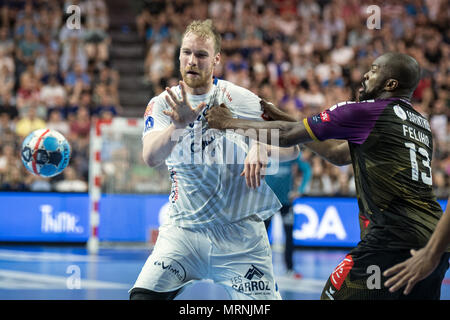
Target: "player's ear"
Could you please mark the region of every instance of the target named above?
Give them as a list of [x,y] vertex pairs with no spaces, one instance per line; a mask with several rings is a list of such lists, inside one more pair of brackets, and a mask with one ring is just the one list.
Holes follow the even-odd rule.
[[220,59],[221,57],[220,52],[216,54],[214,58],[214,66],[216,66],[220,63]]
[[394,91],[398,86],[398,80],[394,79],[389,79],[386,81],[385,88],[383,88],[387,91]]

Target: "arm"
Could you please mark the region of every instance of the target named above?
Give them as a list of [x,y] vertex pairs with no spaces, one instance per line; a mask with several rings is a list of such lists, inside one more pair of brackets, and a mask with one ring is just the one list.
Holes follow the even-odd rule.
[[312,139],[303,123],[299,122],[271,121],[263,122],[232,118],[225,113],[230,111],[224,106],[220,106],[215,108],[210,109],[206,117],[210,127],[223,130],[226,129],[232,129],[237,133],[245,136],[249,136],[261,142],[281,147],[290,147],[300,143],[310,142]]
[[441,258],[450,242],[450,197],[449,197],[446,210],[437,225],[433,233],[426,246],[418,251],[414,250],[411,250],[412,257],[403,262],[396,265],[385,271],[383,275],[387,277],[392,276],[390,279],[385,282],[385,287],[392,287],[388,290],[392,292],[396,291],[406,285],[404,292],[405,295],[409,294],[417,282],[424,279],[432,273],[438,265]]
[[[351,164],[351,158],[349,149],[347,141],[341,140],[336,140],[332,140],[322,141],[314,141],[303,144],[312,151],[320,156],[324,159],[335,165],[340,166],[344,165]],[[263,109],[263,118],[269,120],[276,120],[283,121],[296,122],[297,120],[290,115],[284,112],[271,103],[261,100],[261,104]]]
[[172,139],[173,134],[176,129],[175,125],[171,124],[170,126],[165,129],[160,131],[156,131],[146,135],[143,140],[143,148],[142,153],[143,159],[146,164],[151,167],[155,167],[163,163],[165,159],[169,156],[173,149],[176,143],[176,139]]
[[293,147],[283,148],[277,147],[272,145],[268,145],[267,147],[268,155],[269,157],[274,156],[276,156],[276,160],[281,161],[279,162],[284,162],[296,159],[300,151],[300,147],[297,145],[291,146]]
[[352,163],[351,157],[349,149],[348,142],[344,140],[331,139],[324,141],[315,141],[303,144],[306,147],[324,159],[328,161],[334,165],[339,166],[347,165]]
[[[233,129],[238,133],[244,135],[255,135],[258,140],[277,145],[281,147],[287,147],[302,143],[311,143],[306,145],[332,163],[341,163],[345,164],[349,163],[350,155],[348,151],[348,145],[342,142],[336,143],[337,140],[323,141],[314,141],[304,123],[295,121],[291,116],[279,112],[280,117],[289,121],[264,121],[266,122],[252,121],[232,118],[232,116],[228,109],[223,105],[210,109],[206,116],[210,127],[220,129]],[[335,151],[340,153],[335,156],[329,151]]]
[[247,186],[251,188],[256,188],[260,186],[261,178],[264,178],[266,168],[269,162],[269,158],[272,157],[275,161],[280,162],[288,161],[297,158],[299,151],[299,147],[295,146],[288,148],[281,148],[257,142],[256,141],[250,149],[246,157],[244,164],[244,169],[241,173],[241,176],[245,176]]
[[175,134],[178,129],[184,129],[187,125],[195,120],[205,105],[205,103],[200,103],[194,110],[190,105],[187,99],[184,82],[180,81],[182,100],[177,99],[174,93],[169,88],[165,88],[167,92],[166,101],[172,111],[164,110],[163,113],[171,118],[172,123],[166,128],[162,130],[153,132],[145,136],[143,140],[143,151],[142,153],[145,163],[152,167],[157,166],[163,162],[171,153],[179,138]]

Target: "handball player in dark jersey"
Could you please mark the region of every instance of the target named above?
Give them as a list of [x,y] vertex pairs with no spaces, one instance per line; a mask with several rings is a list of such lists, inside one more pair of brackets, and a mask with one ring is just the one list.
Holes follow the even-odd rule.
[[[449,266],[450,248],[446,249],[434,271],[427,277],[418,283],[407,296],[400,290],[391,293],[384,284],[386,279],[382,272],[411,257],[410,250],[425,247],[443,212],[433,193],[431,163],[433,152],[433,138],[428,120],[415,110],[409,101],[420,79],[420,67],[415,59],[405,54],[397,53],[387,53],[377,58],[364,76],[358,102],[341,102],[316,115],[299,122],[270,103],[261,101],[265,119],[270,121],[259,122],[233,118],[224,104],[213,108],[206,114],[210,127],[220,129],[232,129],[241,134],[249,129],[256,129],[260,139],[284,147],[301,143],[335,165],[353,164],[359,210],[358,215],[362,239],[355,248],[350,251],[330,276],[322,292],[321,299],[352,299],[363,300],[386,299],[439,299],[442,281]],[[275,130],[279,136],[271,138]]]

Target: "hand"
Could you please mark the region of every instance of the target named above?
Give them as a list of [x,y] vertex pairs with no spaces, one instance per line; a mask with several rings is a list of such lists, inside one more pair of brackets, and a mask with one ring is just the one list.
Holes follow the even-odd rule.
[[270,102],[268,102],[263,99],[261,99],[260,104],[262,108],[263,114],[262,113],[262,118],[267,121],[271,121],[275,120],[276,111],[275,109],[276,107]]
[[206,116],[207,121],[210,128],[218,129],[222,130],[227,128],[228,121],[232,120],[233,118],[231,111],[222,103],[220,106],[214,106],[207,111]]
[[163,113],[170,117],[176,128],[185,128],[189,124],[195,121],[198,115],[206,105],[204,102],[200,103],[195,109],[192,108],[188,100],[186,95],[185,84],[182,80],[180,83],[182,99],[178,100],[177,98],[170,88],[166,87],[166,91],[168,94],[165,98],[172,111],[164,110]]
[[439,263],[439,257],[432,257],[427,249],[423,248],[419,250],[411,250],[412,257],[403,262],[396,265],[385,271],[383,275],[387,277],[390,276],[395,275],[386,281],[384,285],[387,287],[391,287],[388,291],[394,292],[406,285],[406,287],[403,293],[405,295],[409,294],[417,282],[421,281],[432,273]]
[[263,114],[262,113],[262,118],[267,121],[273,121],[275,120],[295,122],[296,120],[294,117],[282,111],[278,108],[272,103],[264,100],[265,99],[261,99],[260,104],[262,108]]
[[244,162],[244,169],[240,175],[245,177],[247,186],[251,188],[256,188],[260,186],[261,182],[261,178],[264,179],[264,174],[268,164],[269,159],[268,154],[267,146],[258,143],[254,143],[247,155],[247,156]]

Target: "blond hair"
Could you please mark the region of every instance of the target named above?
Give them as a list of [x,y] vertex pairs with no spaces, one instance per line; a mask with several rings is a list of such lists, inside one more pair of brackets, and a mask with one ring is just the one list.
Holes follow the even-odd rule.
[[205,20],[195,20],[188,25],[184,33],[182,38],[184,38],[188,33],[192,33],[200,37],[205,39],[210,38],[214,41],[214,46],[215,54],[219,53],[221,49],[221,37],[219,33],[214,26],[211,19]]

